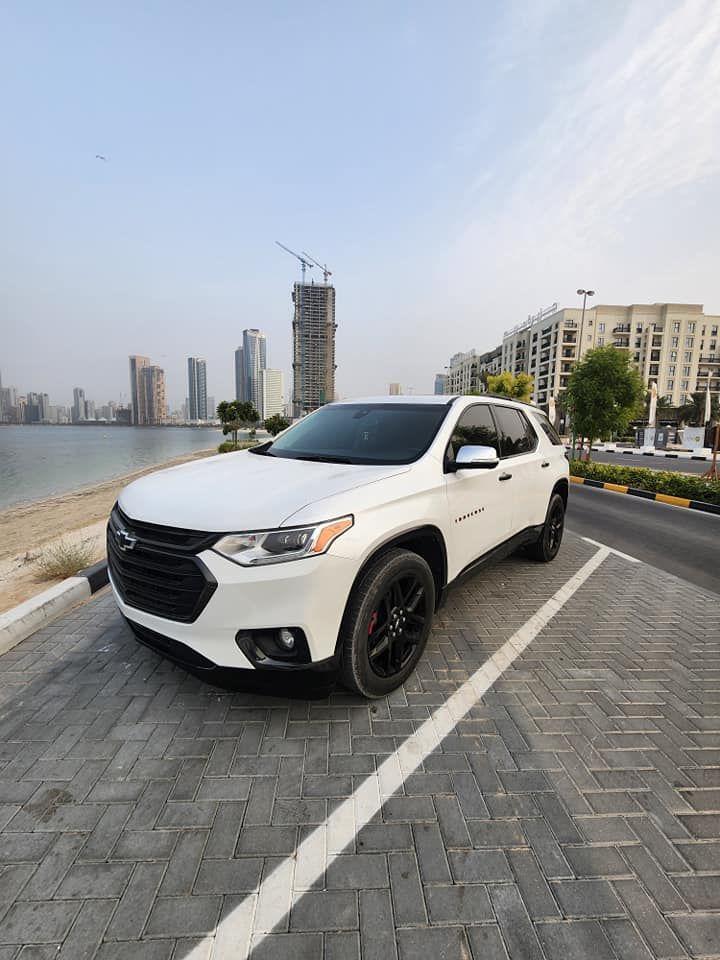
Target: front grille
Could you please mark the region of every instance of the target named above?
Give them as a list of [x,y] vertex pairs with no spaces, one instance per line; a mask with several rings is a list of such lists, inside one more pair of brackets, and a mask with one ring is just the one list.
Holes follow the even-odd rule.
[[[138,522],[127,517],[116,505],[112,511],[107,531],[107,548],[110,576],[123,601],[129,606],[166,619],[188,623],[197,619],[217,587],[217,583],[203,563],[194,555],[195,551],[204,549],[217,539],[217,535]],[[135,542],[131,549],[121,549],[118,531],[125,531]]]

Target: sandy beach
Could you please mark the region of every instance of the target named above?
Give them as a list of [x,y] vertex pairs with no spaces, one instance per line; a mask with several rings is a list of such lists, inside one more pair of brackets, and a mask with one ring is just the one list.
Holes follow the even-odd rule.
[[84,541],[92,552],[93,561],[105,556],[104,530],[110,510],[122,488],[133,480],[160,469],[212,455],[217,451],[213,448],[191,454],[185,454],[159,464],[79,490],[32,502],[17,505],[0,512],[0,613],[40,592],[54,582],[43,577],[37,563],[44,549],[61,541],[74,543]]

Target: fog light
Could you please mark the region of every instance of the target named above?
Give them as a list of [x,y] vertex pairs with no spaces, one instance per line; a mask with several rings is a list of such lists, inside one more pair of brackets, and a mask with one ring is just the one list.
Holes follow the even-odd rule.
[[284,628],[279,631],[279,642],[282,647],[287,650],[292,650],[295,645],[295,638],[293,634],[290,630]]

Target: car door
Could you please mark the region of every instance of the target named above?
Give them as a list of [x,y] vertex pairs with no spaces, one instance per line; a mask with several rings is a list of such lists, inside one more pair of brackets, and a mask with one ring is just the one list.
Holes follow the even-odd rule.
[[[449,579],[453,578],[476,559],[507,539],[511,533],[512,498],[508,489],[509,483],[500,481],[500,469],[496,467],[491,469],[466,469],[446,473],[446,491],[449,514],[449,535],[448,568]],[[446,462],[452,461],[462,445],[492,446],[497,450],[499,441],[495,423],[488,403],[477,403],[465,409],[458,419],[446,452]]]
[[538,436],[525,413],[514,407],[494,403],[493,407],[499,436],[500,470],[511,496],[513,510],[511,524],[513,534],[544,522],[549,499],[547,483],[551,471],[547,470],[547,461],[540,455]]

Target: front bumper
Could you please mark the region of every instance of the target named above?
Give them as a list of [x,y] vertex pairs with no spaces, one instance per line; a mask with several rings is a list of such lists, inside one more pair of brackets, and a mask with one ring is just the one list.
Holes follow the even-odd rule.
[[[197,619],[191,623],[182,623],[145,612],[124,602],[110,577],[116,602],[142,642],[196,672],[210,671],[216,668],[250,671],[257,676],[271,671],[257,669],[236,644],[238,632],[252,630],[274,630],[286,627],[299,628],[304,632],[310,653],[310,663],[289,670],[273,671],[273,675],[280,673],[327,672],[335,665],[338,634],[345,607],[357,570],[355,561],[329,554],[276,564],[249,568],[238,565],[211,550],[205,550],[198,556],[217,583],[217,587]],[[154,637],[166,640],[165,645]]]

